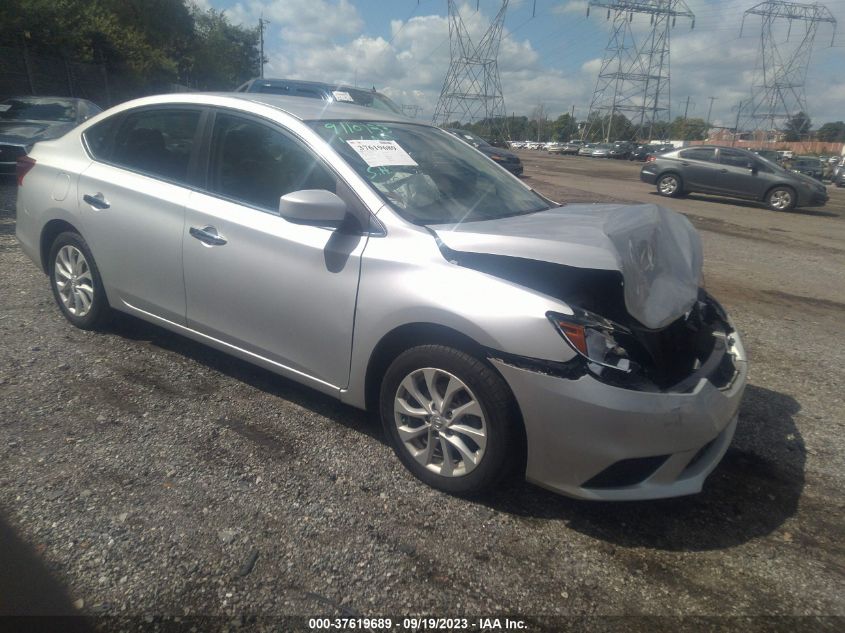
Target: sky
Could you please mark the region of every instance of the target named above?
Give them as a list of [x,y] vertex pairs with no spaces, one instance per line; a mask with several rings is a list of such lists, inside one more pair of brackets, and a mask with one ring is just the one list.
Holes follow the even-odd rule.
[[[232,23],[252,26],[262,16],[269,21],[265,33],[265,77],[292,78],[346,83],[379,90],[398,103],[422,106],[420,118],[431,119],[450,61],[447,0],[193,0],[201,6],[224,10]],[[579,120],[587,115],[598,72],[611,29],[604,10],[594,8],[586,15],[587,0],[535,0],[517,0],[510,0],[498,61],[507,112],[528,116],[540,104],[552,119],[574,107]],[[678,19],[671,33],[671,117],[682,115],[689,97],[688,116],[706,119],[711,102],[713,125],[734,126],[737,104],[748,97],[760,46],[761,18],[749,15],[740,38],[743,12],[755,4],[754,0],[686,0],[696,18],[693,30],[688,20]],[[832,25],[820,25],[816,37],[805,88],[809,115],[815,128],[827,121],[845,120],[845,0],[823,1],[841,27],[831,48]],[[501,5],[501,0],[461,0],[461,15],[470,33],[478,40]],[[800,27],[794,27],[787,42],[785,30],[778,34],[786,51],[800,40]],[[649,28],[648,16],[636,16],[632,25],[638,33]]]

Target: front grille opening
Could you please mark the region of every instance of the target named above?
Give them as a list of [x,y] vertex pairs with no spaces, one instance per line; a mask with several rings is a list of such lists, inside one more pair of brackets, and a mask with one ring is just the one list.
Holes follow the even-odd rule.
[[668,459],[669,455],[627,459],[616,462],[583,484],[582,488],[600,489],[619,488],[637,485],[653,475]]

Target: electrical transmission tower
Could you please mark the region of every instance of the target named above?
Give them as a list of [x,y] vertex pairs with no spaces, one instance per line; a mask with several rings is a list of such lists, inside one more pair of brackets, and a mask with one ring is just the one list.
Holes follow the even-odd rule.
[[[807,114],[807,105],[804,87],[815,37],[819,26],[825,23],[833,24],[832,46],[835,37],[837,22],[828,9],[821,5],[769,0],[751,7],[744,14],[740,33],[741,37],[745,19],[750,15],[761,16],[762,25],[760,39],[760,47],[754,77],[750,102],[745,107],[747,117],[745,123],[754,129],[772,132],[783,128],[785,123],[800,112]],[[789,44],[793,24],[797,22],[803,27],[798,37]]]
[[460,14],[457,0],[448,0],[451,61],[433,117],[435,125],[445,125],[455,121],[468,122],[487,120],[494,134],[507,138],[507,119],[497,62],[497,58],[502,35],[504,20],[509,0],[501,0],[501,7],[477,45],[472,40]]
[[[587,136],[599,125],[601,129],[601,137],[607,142],[613,138],[614,129],[620,125],[619,115],[624,115],[633,126],[636,138],[652,139],[656,122],[670,119],[670,66],[669,59],[670,31],[678,17],[689,19],[694,29],[695,16],[683,0],[590,0],[587,9],[588,16],[592,7],[607,9],[607,19],[612,21],[612,32],[605,49],[583,136]],[[634,15],[649,15],[650,29],[644,33],[638,30],[636,37],[632,26]]]

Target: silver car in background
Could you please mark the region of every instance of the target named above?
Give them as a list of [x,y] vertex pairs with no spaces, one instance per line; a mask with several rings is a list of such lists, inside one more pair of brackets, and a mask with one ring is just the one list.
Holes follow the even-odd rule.
[[741,339],[720,305],[700,287],[702,255],[699,237],[686,218],[653,205],[559,205],[543,197],[470,146],[431,126],[368,108],[269,95],[243,93],[174,95],[144,98],[111,109],[58,140],[41,143],[18,163],[17,235],[24,250],[47,275],[59,308],[71,323],[86,330],[101,325],[113,309],[125,312],[252,362],[357,407],[378,411],[387,437],[402,463],[420,480],[453,494],[467,494],[490,488],[514,470],[539,485],[573,497],[615,500],[665,497],[696,493],[726,451],[734,432],[747,369]]

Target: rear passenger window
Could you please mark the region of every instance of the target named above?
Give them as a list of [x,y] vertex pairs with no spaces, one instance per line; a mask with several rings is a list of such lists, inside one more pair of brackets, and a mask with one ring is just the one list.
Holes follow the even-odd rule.
[[115,141],[115,147],[111,161],[122,166],[174,181],[181,182],[187,179],[188,166],[195,140],[200,116],[200,111],[186,109],[164,110],[150,109],[128,114],[120,126]]
[[336,179],[311,151],[273,127],[252,120],[225,114],[218,114],[215,121],[212,139],[210,174],[210,191],[256,207],[277,213],[280,197],[292,192],[307,189],[321,189],[336,192]]
[[683,159],[710,162],[715,162],[715,150],[712,148],[691,148],[680,152],[679,156]]
[[110,143],[113,129],[120,116],[113,116],[91,127],[84,132],[83,136],[86,145],[90,153],[95,159],[102,160],[108,160],[111,146]]
[[726,149],[720,149],[720,163],[722,164],[739,167],[747,167],[749,163],[756,162],[752,158],[738,151]]

